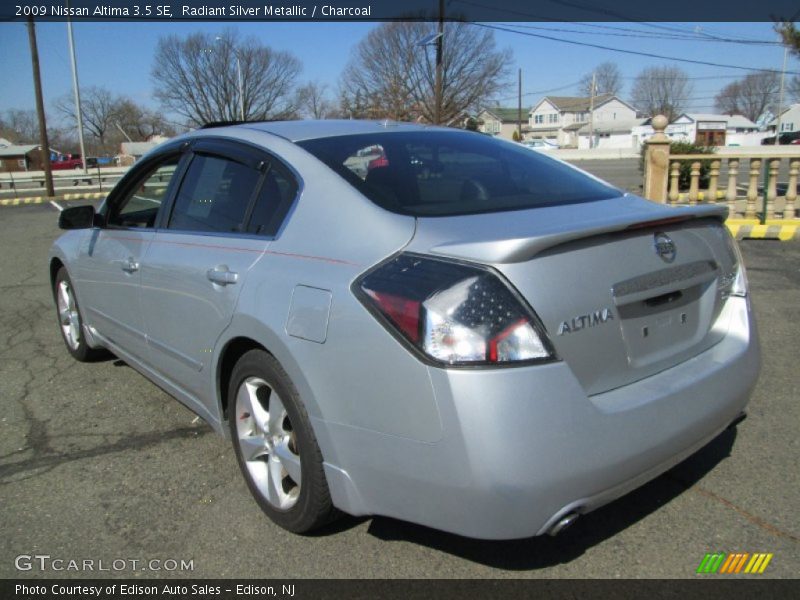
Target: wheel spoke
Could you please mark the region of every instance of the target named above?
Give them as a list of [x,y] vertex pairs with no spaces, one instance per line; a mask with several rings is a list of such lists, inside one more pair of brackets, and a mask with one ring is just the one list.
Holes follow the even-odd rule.
[[247,461],[253,461],[261,458],[269,454],[264,438],[258,435],[246,435],[239,438],[239,443],[242,455],[243,458]]
[[257,391],[259,387],[257,381],[246,380],[240,387],[237,396],[238,418],[244,420],[251,417],[255,429],[259,432],[266,433],[267,416],[266,412],[257,397]]
[[280,437],[286,433],[283,427],[283,422],[286,416],[286,411],[280,398],[276,392],[272,389],[269,399],[268,429],[269,435]]
[[259,392],[262,396],[266,392],[271,392],[264,381],[260,380],[248,380],[243,387],[246,389],[249,396],[251,409],[253,417],[260,431],[268,433],[268,421],[269,415],[260,398],[259,397]]
[[301,468],[300,457],[289,449],[289,441],[287,436],[279,442],[274,445],[273,452],[275,456],[293,481],[299,486],[301,483]]
[[283,491],[282,483],[283,475],[283,468],[279,460],[270,457],[268,464],[267,487],[267,499],[274,505],[282,509],[285,504],[286,495]]
[[69,309],[70,307],[70,293],[66,282],[62,282],[59,286],[59,296],[64,308]]

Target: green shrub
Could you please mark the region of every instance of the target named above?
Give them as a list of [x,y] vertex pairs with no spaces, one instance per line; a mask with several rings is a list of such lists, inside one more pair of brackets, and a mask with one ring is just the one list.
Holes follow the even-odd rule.
[[[670,143],[670,155],[685,154],[714,154],[717,148],[713,147],[708,147],[688,142],[679,141]],[[682,191],[688,190],[690,186],[691,172],[691,161],[683,160],[681,163],[679,174],[679,189]],[[710,160],[701,160],[699,188],[704,189],[708,188],[709,178]],[[647,144],[642,144],[640,155],[640,172],[644,174],[644,163]]]

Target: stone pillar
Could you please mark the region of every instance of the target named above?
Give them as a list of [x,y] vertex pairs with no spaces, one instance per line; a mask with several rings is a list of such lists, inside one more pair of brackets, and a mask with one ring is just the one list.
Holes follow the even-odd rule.
[[667,199],[670,144],[669,139],[664,132],[668,123],[667,117],[658,114],[652,120],[652,124],[655,134],[646,141],[644,184],[644,197],[655,202],[666,203]]

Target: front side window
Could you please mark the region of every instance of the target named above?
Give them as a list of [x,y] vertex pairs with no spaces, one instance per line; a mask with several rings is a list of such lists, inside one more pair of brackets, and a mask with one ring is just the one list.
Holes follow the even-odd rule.
[[[445,216],[526,209],[549,205],[585,202],[615,197],[621,192],[566,165],[517,145],[479,134],[460,131],[405,131],[322,138],[302,141],[297,143],[329,166],[369,199],[390,211],[417,216]],[[377,158],[363,156],[364,148],[381,148]]]
[[204,232],[242,232],[247,209],[256,187],[260,173],[253,168],[225,158],[202,154],[196,154],[192,160],[177,195],[168,227],[174,230],[182,230]]
[[539,114],[534,116],[534,123],[537,124],[543,124],[544,122],[544,115]]
[[107,224],[111,226],[125,227],[150,228],[154,226],[157,214],[165,197],[170,183],[176,171],[180,156],[174,156],[152,169],[137,182],[132,190],[119,201],[110,206]]

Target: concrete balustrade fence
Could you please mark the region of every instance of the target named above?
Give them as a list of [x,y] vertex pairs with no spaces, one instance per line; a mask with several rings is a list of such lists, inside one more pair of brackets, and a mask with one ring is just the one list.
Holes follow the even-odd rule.
[[[792,237],[800,224],[797,220],[797,194],[800,169],[800,146],[765,146],[756,150],[739,151],[735,148],[719,149],[719,154],[670,154],[670,140],[664,133],[668,120],[660,115],[653,119],[655,134],[648,140],[645,154],[644,195],[650,200],[674,205],[706,203],[725,203],[729,211],[729,227],[738,231],[742,225],[768,225],[777,231],[776,237],[787,238],[785,227],[781,235],[781,225],[788,227]],[[688,188],[681,189],[681,166],[689,164]],[[701,189],[705,179],[708,183]]]

